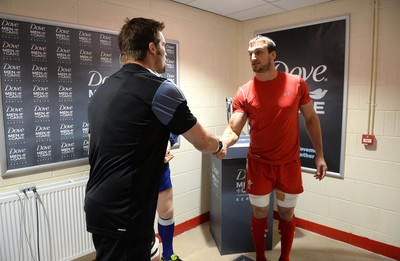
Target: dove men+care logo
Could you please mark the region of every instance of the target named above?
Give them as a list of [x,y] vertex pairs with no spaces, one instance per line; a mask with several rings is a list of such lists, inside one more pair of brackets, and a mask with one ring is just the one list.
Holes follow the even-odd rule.
[[[287,73],[298,75],[304,79],[308,83],[311,81],[315,83],[326,82],[329,80],[325,75],[328,69],[328,65],[321,65],[313,66],[313,65],[309,68],[297,66],[293,68],[289,68],[289,67],[285,62],[281,61],[275,61],[276,68]],[[310,96],[313,101],[315,110],[317,114],[325,114],[324,106],[325,108],[325,102],[322,100],[328,91],[327,89],[316,88],[316,90],[310,91]]]
[[248,195],[246,191],[246,169],[244,168],[238,168],[236,171],[235,192],[236,190],[236,201],[238,202],[249,201]]
[[89,80],[88,84],[89,90],[89,98],[91,98],[94,94],[98,87],[104,83],[104,81],[110,76],[105,76],[103,75],[99,72],[95,70],[91,70],[90,72],[89,70]]

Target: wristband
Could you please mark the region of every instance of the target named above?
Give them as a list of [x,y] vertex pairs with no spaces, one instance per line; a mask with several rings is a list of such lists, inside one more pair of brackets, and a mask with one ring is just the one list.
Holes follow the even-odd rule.
[[223,143],[220,139],[218,142],[218,147],[215,153],[217,154],[220,153],[223,148]]

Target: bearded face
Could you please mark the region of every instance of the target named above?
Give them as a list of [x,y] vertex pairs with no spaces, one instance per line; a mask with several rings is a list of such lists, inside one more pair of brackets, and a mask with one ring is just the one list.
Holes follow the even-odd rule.
[[274,68],[271,67],[274,66],[274,56],[270,54],[274,53],[273,52],[269,53],[269,52],[266,45],[262,42],[253,42],[249,44],[249,48],[248,51],[251,64],[252,68],[255,73],[264,73],[274,69]]

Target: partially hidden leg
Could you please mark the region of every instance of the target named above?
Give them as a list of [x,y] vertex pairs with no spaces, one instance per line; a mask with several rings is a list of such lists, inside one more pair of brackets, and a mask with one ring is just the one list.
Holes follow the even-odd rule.
[[284,193],[278,190],[276,191],[277,205],[278,211],[280,216],[278,228],[281,240],[281,255],[279,261],[290,261],[290,254],[292,247],[294,238],[296,223],[294,212],[295,207],[297,200],[298,194],[290,194]]
[[269,206],[269,202],[270,194],[266,195],[259,196],[255,195],[250,195],[250,199],[252,206],[252,220],[251,225],[253,241],[254,246],[256,254],[256,261],[266,261],[265,252],[265,248],[266,236],[268,232],[268,225],[267,218]]
[[159,216],[158,223],[158,231],[162,241],[163,251],[162,256],[168,260],[169,260],[174,253],[173,246],[173,239],[175,228],[175,224],[173,216],[173,191],[172,187],[171,187],[159,193],[159,196],[157,210]]

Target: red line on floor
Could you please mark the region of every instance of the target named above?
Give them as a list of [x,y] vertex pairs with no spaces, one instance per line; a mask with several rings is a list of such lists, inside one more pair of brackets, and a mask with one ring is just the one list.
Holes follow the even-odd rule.
[[[346,243],[378,254],[392,258],[396,260],[400,260],[400,248],[380,242],[339,230],[325,226],[309,221],[296,217],[296,226],[303,229],[313,232],[326,237]],[[176,224],[175,231],[175,236],[194,228],[204,223],[209,221],[209,212],[206,213],[177,225]],[[274,215],[274,219],[279,220],[279,215],[275,210]]]

